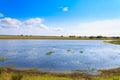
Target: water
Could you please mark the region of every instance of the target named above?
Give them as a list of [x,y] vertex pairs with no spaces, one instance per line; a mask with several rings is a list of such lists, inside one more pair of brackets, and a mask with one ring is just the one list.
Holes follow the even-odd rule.
[[[12,65],[16,67],[17,68],[37,68],[42,71],[50,71],[67,72],[85,70],[85,72],[92,73],[90,72],[97,74],[96,71],[98,69],[102,69],[115,68],[120,66],[120,45],[108,44],[104,43],[103,41],[97,40],[0,40],[0,55],[1,57],[5,57],[8,60],[2,61],[0,61],[0,66],[7,66]],[[48,54],[49,53],[51,54]]]

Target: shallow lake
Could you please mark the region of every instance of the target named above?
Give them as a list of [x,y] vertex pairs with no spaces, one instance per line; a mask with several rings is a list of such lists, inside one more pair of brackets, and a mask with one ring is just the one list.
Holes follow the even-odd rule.
[[12,65],[16,67],[17,68],[37,68],[42,71],[50,71],[67,72],[83,70],[86,70],[92,73],[97,71],[94,70],[101,69],[106,69],[120,67],[120,45],[109,44],[105,43],[101,40],[0,40],[0,57],[4,57],[7,59],[3,61],[0,61],[0,66],[7,66]]

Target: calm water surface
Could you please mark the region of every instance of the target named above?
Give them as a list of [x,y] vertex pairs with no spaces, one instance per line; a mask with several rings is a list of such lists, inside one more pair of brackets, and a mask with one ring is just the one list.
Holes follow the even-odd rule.
[[8,60],[2,61],[0,61],[0,66],[5,66],[12,65],[16,67],[17,68],[38,68],[39,70],[46,71],[67,71],[84,70],[93,71],[97,69],[102,69],[111,68],[120,67],[120,45],[108,44],[104,43],[103,41],[97,40],[0,40],[0,55],[1,57],[5,57]]

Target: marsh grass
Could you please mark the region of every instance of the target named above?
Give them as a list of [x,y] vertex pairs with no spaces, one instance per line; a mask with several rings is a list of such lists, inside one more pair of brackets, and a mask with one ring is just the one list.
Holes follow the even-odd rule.
[[0,67],[0,74],[1,74],[5,71],[7,70],[3,67]]
[[22,80],[23,75],[21,74],[14,74],[11,78],[11,80]]
[[83,53],[85,52],[81,50],[81,51],[78,52]]
[[109,43],[116,44],[120,45],[120,41],[109,41],[111,42]]
[[49,51],[45,54],[48,55],[54,54],[53,53],[53,51]]
[[21,80],[73,80],[71,78],[63,77],[54,76],[50,75],[43,75],[39,76],[26,76]]
[[3,57],[0,57],[0,61],[2,61],[7,60]]
[[70,52],[72,50],[68,49],[67,48],[67,52]]
[[103,42],[108,43],[120,45],[120,40],[114,40],[110,41],[105,41]]
[[[38,73],[32,72],[25,72],[24,69],[22,73],[21,69],[19,72],[19,69],[16,73],[16,69],[14,72],[14,69],[10,71],[8,70],[10,69],[4,69],[6,68],[2,67],[0,69],[1,71],[5,71],[0,74],[0,80],[120,80],[119,72],[120,72],[119,68],[114,70],[114,69],[106,71],[107,70],[103,70],[101,75],[94,76],[94,75],[81,74],[77,73],[80,71],[81,73],[81,70],[78,70],[78,72],[74,72],[70,74],[67,74],[63,73],[65,74],[51,73],[45,73],[41,74],[43,73],[40,73],[36,72]],[[114,71],[117,71],[115,74]]]

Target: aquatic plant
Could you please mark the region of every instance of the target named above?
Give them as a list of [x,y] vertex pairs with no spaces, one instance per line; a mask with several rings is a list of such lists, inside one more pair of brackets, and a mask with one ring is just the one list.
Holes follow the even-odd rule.
[[54,54],[53,53],[53,51],[49,51],[45,54],[48,55]]
[[4,57],[0,57],[0,61],[4,61],[6,59]]
[[67,48],[67,52],[70,52],[72,50],[68,49]]
[[80,52],[81,53],[83,53],[82,49]]

